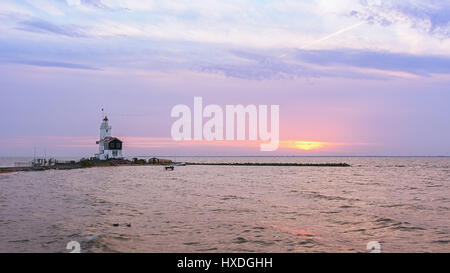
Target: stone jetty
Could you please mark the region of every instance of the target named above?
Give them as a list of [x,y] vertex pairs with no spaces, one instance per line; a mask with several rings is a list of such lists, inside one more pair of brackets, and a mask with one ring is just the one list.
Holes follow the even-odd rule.
[[351,165],[344,163],[268,163],[246,162],[222,162],[217,163],[211,162],[175,162],[171,160],[152,157],[154,158],[146,159],[133,158],[132,160],[124,159],[119,159],[99,160],[94,158],[88,159],[82,159],[78,161],[71,161],[58,163],[57,161],[53,165],[37,166],[27,166],[5,167],[0,167],[0,173],[4,173],[24,171],[62,170],[66,170],[82,168],[97,167],[128,166],[157,165],[162,165],[181,166],[178,164],[196,166],[194,165],[213,166],[263,166],[296,167],[351,167]]

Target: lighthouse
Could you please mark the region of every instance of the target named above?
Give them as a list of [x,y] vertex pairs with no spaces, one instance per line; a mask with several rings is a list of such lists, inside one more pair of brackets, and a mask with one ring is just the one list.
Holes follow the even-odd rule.
[[122,141],[116,137],[112,137],[111,130],[112,127],[109,125],[109,121],[107,116],[105,115],[102,121],[100,128],[100,139],[95,143],[99,145],[99,153],[94,155],[101,160],[114,159],[118,159],[123,158],[122,153]]

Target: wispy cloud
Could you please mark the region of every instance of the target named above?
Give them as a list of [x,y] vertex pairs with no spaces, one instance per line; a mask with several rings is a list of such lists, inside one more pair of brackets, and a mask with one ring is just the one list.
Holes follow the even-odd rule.
[[73,63],[59,62],[48,61],[30,60],[22,60],[24,61],[17,60],[15,63],[28,65],[44,67],[55,67],[73,69],[94,70],[99,70],[99,68],[94,67],[87,65]]
[[88,37],[84,32],[81,27],[74,25],[59,25],[40,19],[29,19],[31,20],[20,21],[17,29],[26,31],[30,32],[41,33],[47,33],[66,36],[71,37]]
[[450,4],[446,1],[441,1],[433,0],[429,1],[407,0],[402,1],[384,0],[379,1],[365,0],[360,2],[362,7],[358,10],[352,10],[349,14],[354,17],[364,20],[372,24],[379,24],[385,26],[397,23],[403,23],[421,31],[444,38],[450,37]]
[[416,74],[426,76],[433,74],[450,74],[450,57],[442,56],[437,56],[417,55],[376,51],[350,50],[298,50],[295,57],[299,60],[323,66],[331,66],[336,65],[349,66],[363,68],[370,68],[391,71],[398,71]]
[[307,78],[316,77],[332,77],[374,79],[385,79],[392,78],[392,74],[374,74],[372,70],[399,72],[408,73],[423,76],[429,76],[433,74],[450,74],[450,57],[429,55],[417,55],[397,53],[393,53],[381,51],[341,49],[331,50],[306,50],[297,49],[284,51],[282,57],[278,56],[277,51],[255,51],[251,52],[234,50],[229,53],[247,61],[236,62],[233,64],[214,64],[202,66],[201,71],[212,72],[220,72],[228,76],[233,77],[258,80],[273,78],[284,78],[303,77]]
[[107,5],[105,4],[100,0],[79,0],[80,4],[82,4],[97,8],[102,9],[108,10],[112,9]]
[[[200,43],[172,43],[150,40],[146,40],[141,44],[114,46],[123,40],[130,41],[124,38],[117,40],[113,40],[107,51],[103,50],[102,41],[98,41],[98,46],[92,46],[89,51],[73,46],[59,48],[57,53],[51,49],[58,45],[49,40],[47,45],[36,50],[33,45],[20,45],[10,42],[1,45],[0,61],[10,63],[95,70],[119,69],[125,70],[160,71],[176,71],[183,70],[224,75],[228,77],[251,80],[309,78],[319,78],[324,77],[380,80],[391,79],[411,75],[427,77],[437,74],[450,74],[450,57],[437,55],[422,55],[369,50],[346,49],[324,50],[283,49],[275,50],[251,49],[229,49],[225,46],[218,46]],[[35,54],[39,52],[39,59]],[[400,72],[406,74],[391,73]]]

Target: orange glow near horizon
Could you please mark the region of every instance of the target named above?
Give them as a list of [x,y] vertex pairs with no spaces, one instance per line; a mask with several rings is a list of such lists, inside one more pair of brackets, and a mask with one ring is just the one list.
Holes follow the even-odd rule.
[[328,144],[323,142],[307,141],[299,141],[295,142],[295,147],[302,150],[313,150],[320,149],[327,145]]
[[328,142],[310,141],[292,140],[288,140],[286,141],[280,141],[280,147],[282,148],[295,149],[308,151],[321,149],[326,147],[333,146],[333,143]]
[[[258,147],[262,143],[266,143],[260,140],[252,141],[247,140],[241,141],[217,140],[210,141],[204,140],[191,140],[175,141],[169,138],[156,138],[134,137],[124,139],[128,141],[127,146],[134,147],[160,147],[177,145],[182,146],[208,146],[251,147]],[[323,148],[337,145],[336,143],[326,142],[313,141],[293,140],[279,140],[279,148],[298,150],[303,150],[307,151],[318,150]]]
[[[176,141],[171,138],[163,137],[124,137],[118,136],[123,141],[126,148],[150,149],[155,148],[188,147],[226,147],[259,148],[261,143],[267,143],[267,141],[255,140],[256,141],[244,140],[240,141],[222,140],[214,140],[210,141],[204,140],[188,140]],[[52,145],[56,147],[71,148],[94,148],[98,145],[94,142],[98,139],[94,136],[76,137],[54,136],[45,136],[43,137],[30,137],[1,139],[2,144],[18,147],[25,147],[35,145],[38,143],[45,146]],[[334,147],[343,145],[347,146],[352,145],[363,145],[360,143],[347,143],[327,142],[307,140],[279,140],[279,149],[295,151],[306,151],[327,150]]]
[[[260,140],[252,141],[247,140],[241,141],[217,140],[210,141],[204,140],[191,140],[175,141],[170,138],[135,137],[127,137],[123,140],[127,143],[127,147],[144,148],[169,147],[174,145],[181,146],[197,146],[238,147],[259,147],[260,144],[265,142]],[[284,149],[311,151],[340,145],[338,143],[328,142],[296,140],[279,140],[279,148]]]

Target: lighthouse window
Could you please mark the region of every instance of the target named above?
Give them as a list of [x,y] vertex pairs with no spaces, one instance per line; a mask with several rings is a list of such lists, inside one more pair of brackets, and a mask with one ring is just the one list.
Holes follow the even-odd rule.
[[113,142],[109,143],[109,146],[108,146],[110,150],[119,149],[119,151],[122,147],[122,143],[120,142]]

